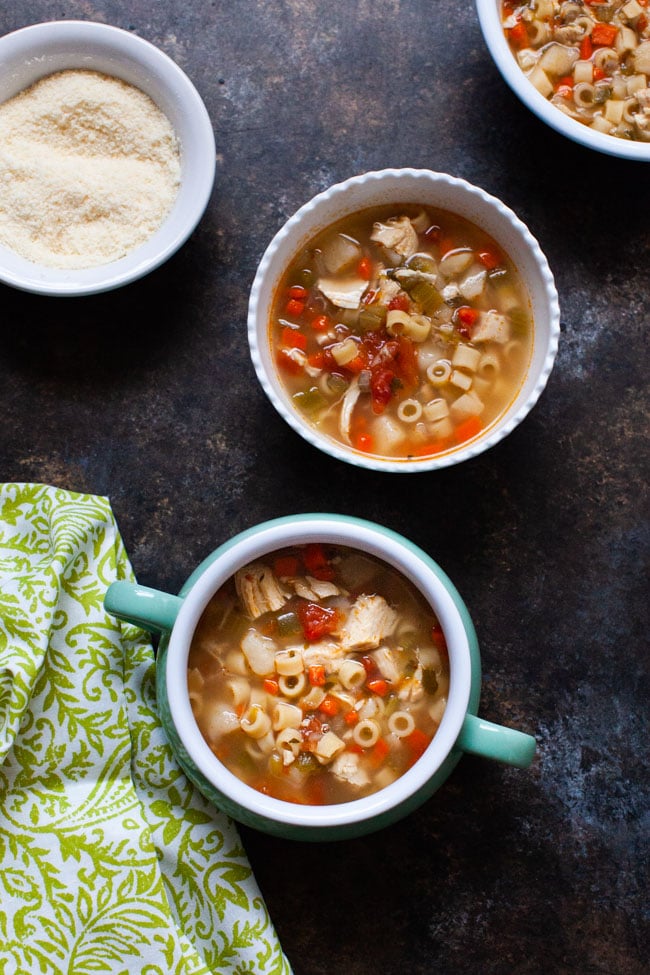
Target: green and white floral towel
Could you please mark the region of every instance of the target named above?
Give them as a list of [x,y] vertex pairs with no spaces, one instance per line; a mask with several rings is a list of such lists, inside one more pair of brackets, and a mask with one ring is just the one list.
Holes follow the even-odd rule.
[[76,494],[41,485],[0,484],[0,972],[4,975],[130,973],[176,975],[264,973],[286,975],[290,972],[233,824],[201,798],[177,767],[155,713],[153,651],[146,635],[133,626],[119,623],[103,611],[103,597],[109,582],[133,576],[107,499]]

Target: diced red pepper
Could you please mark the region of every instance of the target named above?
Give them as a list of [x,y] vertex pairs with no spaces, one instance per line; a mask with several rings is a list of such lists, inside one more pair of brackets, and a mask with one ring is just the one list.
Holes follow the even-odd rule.
[[388,682],[382,678],[376,678],[367,680],[366,685],[371,691],[381,697],[385,697],[388,692],[389,688]]
[[357,265],[357,272],[360,278],[364,280],[370,280],[372,273],[372,262],[365,254],[359,261]]
[[313,665],[308,667],[308,677],[310,685],[314,687],[324,686],[326,679],[325,667],[322,665]]
[[290,316],[296,318],[301,316],[305,307],[305,303],[297,299],[291,298],[287,302],[285,308],[286,313]]
[[334,577],[334,571],[321,544],[319,543],[310,543],[306,545],[303,555],[303,561],[308,572],[316,578],[325,581],[331,581]]
[[283,577],[292,577],[297,575],[299,570],[299,560],[293,556],[282,556],[274,559],[274,572],[276,576]]
[[282,344],[288,348],[297,348],[304,352],[307,347],[307,337],[301,332],[286,325],[282,330],[281,337]]
[[610,47],[614,44],[619,29],[613,24],[598,22],[593,27],[591,33],[591,41],[593,46],[597,47],[601,46]]
[[334,697],[330,695],[327,695],[318,706],[318,710],[329,717],[333,717],[338,714],[340,707],[340,702]]
[[339,618],[338,611],[334,608],[324,607],[312,602],[300,602],[297,608],[297,614],[306,640],[312,642],[320,639],[337,629]]
[[393,310],[408,311],[410,306],[409,298],[405,293],[401,293],[394,296],[388,303],[388,310]]
[[593,47],[590,36],[587,34],[582,40],[580,44],[580,58],[583,60],[589,60],[593,53]]

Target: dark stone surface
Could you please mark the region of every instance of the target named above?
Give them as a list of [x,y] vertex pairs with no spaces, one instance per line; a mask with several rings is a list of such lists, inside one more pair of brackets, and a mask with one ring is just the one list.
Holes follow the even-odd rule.
[[[363,515],[400,531],[426,548],[454,579],[476,621],[484,663],[483,715],[536,733],[540,755],[526,773],[466,757],[440,792],[405,821],[365,839],[318,846],[292,843],[241,830],[258,879],[296,975],[460,972],[574,975],[639,975],[647,971],[648,675],[647,552],[647,351],[650,254],[648,167],[590,153],[555,134],[532,117],[503,83],[484,48],[473,4],[456,0],[388,0],[379,4],[284,0],[168,3],[27,0],[0,7],[0,33],[47,19],[96,19],[129,29],[160,46],[185,69],[202,94],[214,124],[218,149],[217,185],[209,209],[191,240],[162,270],[118,293],[78,300],[43,299],[0,287],[3,328],[0,365],[2,479],[42,481],[110,497],[140,582],[175,591],[201,558],[238,529],[281,514],[319,509]],[[564,321],[559,354],[548,388],[524,424],[486,456],[440,473],[394,477],[356,470],[317,453],[286,427],[263,396],[249,361],[245,325],[248,291],[259,259],[272,234],[298,206],[331,183],[368,169],[405,165],[437,169],[467,178],[505,200],[537,235],[556,275]]]

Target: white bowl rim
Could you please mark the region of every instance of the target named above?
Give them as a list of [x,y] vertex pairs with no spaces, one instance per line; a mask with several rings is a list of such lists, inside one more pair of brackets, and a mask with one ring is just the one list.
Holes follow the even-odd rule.
[[499,0],[476,0],[479,21],[486,44],[501,75],[512,90],[529,109],[552,128],[573,141],[608,155],[638,161],[650,161],[650,143],[627,140],[596,131],[574,120],[553,106],[533,85],[518,66],[505,37],[499,13]]
[[[216,169],[216,149],[212,124],[203,100],[190,79],[175,61],[153,43],[126,30],[108,24],[70,19],[57,21],[45,21],[23,27],[0,37],[0,57],[5,73],[12,62],[24,62],[70,47],[71,51],[91,42],[105,48],[107,54],[119,55],[153,76],[180,102],[187,106],[184,112],[197,146],[191,159],[193,192],[183,206],[182,217],[173,231],[169,219],[174,212],[175,204],[157,231],[133,251],[117,261],[82,269],[64,269],[47,267],[24,259],[0,244],[0,281],[17,289],[44,295],[67,297],[90,295],[116,289],[148,274],[169,259],[185,242],[199,223],[212,193]],[[94,66],[90,63],[82,66],[92,71]],[[48,75],[46,69],[34,78]],[[113,76],[120,77],[118,64]],[[184,177],[182,169],[179,196]],[[181,144],[182,168],[185,163]]]
[[[308,442],[339,460],[364,468],[392,473],[416,473],[440,469],[474,458],[502,440],[524,419],[538,400],[546,385],[556,357],[560,332],[559,300],[552,273],[539,244],[527,227],[514,212],[497,198],[464,179],[431,170],[405,167],[386,169],[362,173],[335,184],[317,194],[294,213],[277,232],[269,244],[258,266],[250,293],[248,316],[248,334],[251,357],[258,379],[271,403],[287,423]],[[461,188],[467,193],[480,199],[498,212],[522,238],[537,266],[548,303],[549,321],[549,335],[543,364],[533,389],[517,409],[496,422],[488,432],[474,441],[445,453],[415,460],[393,459],[367,454],[344,446],[325,436],[302,420],[277,394],[264,365],[258,340],[258,323],[260,295],[265,276],[278,248],[299,228],[302,220],[321,204],[339,195],[343,196],[353,186],[387,179],[406,178],[438,183]]]
[[[241,808],[269,820],[291,826],[328,827],[347,825],[372,819],[398,807],[425,786],[443,764],[455,745],[468,709],[472,671],[469,638],[458,608],[445,582],[445,572],[438,574],[421,557],[417,546],[380,526],[323,515],[315,515],[293,523],[269,523],[233,545],[205,570],[186,595],[171,633],[165,665],[166,690],[170,714],[185,751],[196,768],[218,789]],[[317,539],[326,543],[347,545],[376,555],[402,572],[422,591],[423,587],[433,595],[432,603],[448,640],[452,675],[447,706],[440,726],[422,758],[389,786],[361,799],[324,806],[303,806],[267,796],[242,781],[216,759],[199,730],[192,712],[187,691],[187,667],[189,640],[199,618],[218,585],[230,578],[239,567],[282,546]]]

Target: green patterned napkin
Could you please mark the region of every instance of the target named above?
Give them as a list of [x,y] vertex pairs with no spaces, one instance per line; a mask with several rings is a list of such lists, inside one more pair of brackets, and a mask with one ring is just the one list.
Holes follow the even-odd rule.
[[133,576],[107,500],[39,485],[0,484],[0,971],[4,975],[130,973],[177,975],[265,973],[283,975],[290,972],[233,824],[199,796],[175,763],[155,711],[154,656],[146,635],[133,626],[119,623],[103,611],[103,597],[109,582]]

